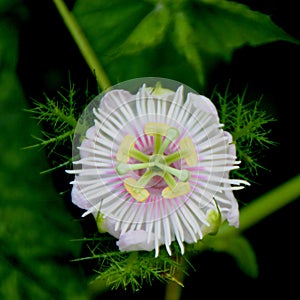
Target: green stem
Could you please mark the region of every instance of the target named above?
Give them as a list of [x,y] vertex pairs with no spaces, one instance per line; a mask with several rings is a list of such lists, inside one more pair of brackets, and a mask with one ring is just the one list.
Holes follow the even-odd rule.
[[74,128],[76,128],[77,122],[77,121],[74,116],[70,115],[69,116],[63,113],[62,109],[61,111],[56,105],[53,108],[53,112],[61,121],[66,123],[68,124]]
[[63,0],[53,0],[53,1],[57,8],[65,24],[70,32],[72,36],[83,56],[90,68],[95,74],[98,83],[102,90],[108,89],[111,85],[109,80],[105,72],[96,55],[79,25],[73,15],[68,9]]
[[240,215],[240,225],[239,230],[242,231],[247,229],[265,218],[286,205],[295,200],[300,196],[300,174],[286,182],[263,195],[252,202],[247,206],[242,209]]
[[185,275],[184,273],[185,265],[185,261],[181,258],[179,262],[181,267],[182,268],[177,269],[177,270],[173,277],[173,280],[170,280],[166,286],[164,300],[180,300],[182,292],[183,285],[182,283],[184,280]]
[[44,147],[49,146],[47,145],[54,143],[52,144],[57,143],[69,137],[72,137],[74,133],[75,129],[73,129],[71,130],[66,132],[55,137],[43,140],[44,139],[39,138],[34,136],[34,138],[40,141],[41,142],[30,146],[23,147],[22,149],[30,149],[40,147]]

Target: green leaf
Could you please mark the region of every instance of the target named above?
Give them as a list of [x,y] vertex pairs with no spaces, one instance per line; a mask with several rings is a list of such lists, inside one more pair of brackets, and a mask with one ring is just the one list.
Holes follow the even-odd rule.
[[262,13],[252,10],[245,5],[231,1],[223,0],[198,0],[198,9],[190,11],[190,16],[197,34],[198,46],[200,51],[204,51],[211,54],[215,53],[222,58],[230,59],[233,51],[245,45],[256,46],[280,40],[296,43],[300,42],[286,33],[272,21],[270,17]]
[[[11,26],[9,22],[7,22],[3,19],[1,19],[1,14],[0,16],[0,71],[3,72],[10,71],[10,69],[14,68],[15,65],[17,60],[17,41],[15,37],[17,32],[15,28]],[[9,91],[5,91],[7,90],[5,89],[1,91],[2,97],[5,97]]]
[[237,235],[235,236],[225,237],[221,237],[211,238],[211,242],[210,246],[216,251],[225,252],[233,256],[237,264],[242,271],[249,276],[255,278],[258,276],[258,266],[255,253],[251,245],[247,239],[241,235]]
[[162,5],[158,5],[141,21],[131,33],[127,39],[121,47],[121,54],[133,54],[137,52],[141,51],[148,47],[153,47],[160,43],[163,39],[165,35],[167,29],[170,22],[170,12],[168,7]]
[[262,13],[251,10],[245,5],[236,2],[224,0],[197,0],[173,1],[167,0],[161,1],[118,0],[108,1],[78,0],[73,11],[91,44],[113,82],[118,82],[135,77],[155,76],[168,77],[185,82],[193,83],[196,77],[201,85],[205,84],[207,73],[220,60],[230,60],[233,52],[237,49],[246,45],[255,46],[281,40],[296,43],[300,43],[273,23],[270,17]]
[[177,49],[177,51],[185,56],[187,61],[191,64],[196,72],[199,82],[205,83],[205,79],[204,66],[201,56],[197,48],[195,36],[196,36],[196,33],[190,24],[187,16],[183,13],[177,13],[174,18],[174,34],[173,43]]
[[1,114],[0,123],[1,130],[0,183],[0,295],[0,299],[85,299],[85,282],[79,270],[75,264],[70,263],[71,259],[78,256],[80,251],[80,244],[71,243],[70,240],[82,235],[81,229],[66,209],[64,204],[53,187],[51,178],[47,176],[42,176],[38,173],[46,167],[46,159],[42,152],[24,151],[20,149],[30,143],[32,133],[37,135],[40,130],[27,113],[22,110],[27,106],[15,72],[18,56],[18,31],[9,18],[1,18],[0,25],[0,110]]
[[93,47],[97,54],[102,53],[101,58],[107,59],[111,59],[111,51],[120,47],[120,46],[139,23],[145,16],[149,10],[149,6],[145,6],[144,2],[137,0],[129,0],[125,1],[119,0],[106,1],[102,0],[98,1],[90,0],[85,0],[83,1],[76,1],[75,6],[73,11],[75,16],[78,20]]

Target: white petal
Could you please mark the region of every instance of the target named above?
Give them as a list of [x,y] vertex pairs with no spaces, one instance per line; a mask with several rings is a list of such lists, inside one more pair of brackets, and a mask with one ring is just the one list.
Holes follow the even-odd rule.
[[152,251],[154,248],[154,242],[155,238],[153,234],[152,234],[149,243],[147,240],[148,234],[146,231],[142,230],[135,230],[133,231],[129,231],[125,233],[120,235],[119,240],[117,243],[118,247],[119,247],[120,251],[141,251],[139,250],[146,251]]
[[148,91],[145,84],[144,84],[138,92],[136,96],[136,103],[137,115],[141,117],[143,117],[147,116],[146,101],[144,100],[151,96]]
[[226,214],[226,218],[228,221],[229,225],[236,226],[234,227],[239,227],[239,214],[238,203],[233,194],[232,191],[226,191],[225,194],[227,198],[231,201],[231,206],[230,211]]
[[[107,232],[116,238],[119,238],[120,234],[120,230],[115,230],[115,226],[116,222],[113,218],[108,217],[104,217],[103,223],[101,225],[101,229],[106,232]],[[96,220],[98,212],[95,214],[94,215]]]
[[182,107],[183,103],[183,86],[180,86],[177,90],[175,94],[172,102],[169,108],[168,114],[168,118],[171,120],[177,120],[178,116],[178,114],[180,111]]
[[93,146],[93,142],[87,139],[84,139],[81,144],[81,145],[83,148],[83,149],[79,149],[80,151],[80,157],[83,158],[91,156],[91,152],[88,150],[89,151],[85,151],[84,148],[87,149],[91,149]]
[[100,109],[107,113],[111,113],[113,111],[121,105],[126,103],[131,100],[133,95],[128,92],[129,91],[124,90],[120,90],[116,89],[118,90],[114,90],[107,92],[101,100],[100,105]]
[[218,121],[218,114],[215,106],[211,101],[211,100],[204,96],[195,94],[193,93],[188,93],[187,97],[187,101],[191,101],[196,109],[207,113],[213,115]]

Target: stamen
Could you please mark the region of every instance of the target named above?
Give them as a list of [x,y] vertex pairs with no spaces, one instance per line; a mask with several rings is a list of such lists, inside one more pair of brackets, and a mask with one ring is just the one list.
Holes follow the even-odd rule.
[[191,138],[187,137],[185,137],[179,141],[180,150],[169,155],[165,158],[167,164],[169,165],[174,162],[184,158],[189,166],[193,166],[197,165],[198,161],[198,157],[193,143]]
[[130,171],[136,170],[143,169],[151,167],[155,165],[156,164],[152,162],[148,163],[144,163],[130,164],[126,164],[121,162],[116,166],[116,170],[119,175],[123,175]]
[[173,168],[169,166],[166,166],[165,168],[165,172],[166,171],[175,176],[181,181],[184,182],[188,181],[190,177],[190,172],[187,170],[180,170]]
[[144,130],[145,134],[152,136],[153,136],[156,134],[161,136],[165,136],[167,133],[167,131],[170,126],[167,125],[163,123],[149,122],[145,124]]
[[162,170],[171,174],[175,176],[181,181],[185,182],[189,180],[190,176],[190,172],[187,170],[179,170],[169,166],[164,165],[160,163],[157,163],[156,166]]
[[187,182],[177,182],[176,186],[173,189],[169,187],[166,187],[162,192],[162,196],[167,199],[170,199],[178,197],[184,195],[190,191],[190,184]]
[[127,163],[128,162],[130,158],[130,153],[129,155],[130,149],[134,147],[134,136],[130,135],[126,135],[123,140],[121,144],[117,153],[116,158],[119,162]]
[[140,151],[135,148],[131,148],[129,153],[131,157],[136,159],[142,162],[149,162],[149,156],[144,153]]
[[154,172],[149,168],[139,179],[137,182],[134,178],[126,178],[124,181],[124,185],[126,189],[132,196],[135,199],[139,202],[144,202],[149,196],[150,195],[148,191],[144,188],[147,184],[152,178],[152,177],[156,175],[156,173]]
[[179,143],[180,149],[184,158],[185,158],[186,162],[189,166],[193,166],[197,165],[198,161],[198,157],[192,140],[190,137],[186,137],[182,139],[181,139]]
[[121,162],[126,163],[129,161],[130,157],[132,157],[140,161],[144,162],[148,162],[149,160],[149,156],[140,151],[135,148],[134,147],[134,136],[130,135],[126,135],[123,140],[120,146],[116,156],[117,161]]
[[171,189],[175,189],[175,188],[178,183],[173,177],[171,174],[166,172],[163,176],[163,178],[168,185]]
[[147,184],[156,174],[153,170],[149,168],[150,169],[147,169],[145,173],[141,176],[137,182],[137,188],[144,187],[146,186],[144,185],[148,185]]
[[169,127],[169,126],[163,123],[160,123],[150,122],[146,124],[145,125],[144,130],[145,134],[149,135],[154,137],[154,145],[153,154],[157,154],[161,146],[162,142],[162,137],[165,136]]
[[133,178],[126,178],[124,181],[124,185],[126,189],[132,196],[136,201],[140,202],[144,202],[149,196],[150,195],[148,191],[144,188],[138,187],[138,182]]
[[159,134],[154,134],[154,145],[153,154],[157,154],[158,153],[162,143],[162,136]]
[[170,129],[169,127],[165,136],[165,139],[159,150],[158,154],[163,154],[166,149],[170,143],[171,142],[178,138],[179,134],[179,132],[177,128],[171,127]]
[[166,164],[170,165],[170,164],[179,160],[183,158],[181,152],[182,151],[177,151],[175,152],[170,154],[165,157]]

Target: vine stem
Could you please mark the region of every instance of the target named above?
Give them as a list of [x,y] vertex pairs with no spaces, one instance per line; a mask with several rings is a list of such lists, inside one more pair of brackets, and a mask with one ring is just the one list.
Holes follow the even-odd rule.
[[[248,205],[241,209],[240,214],[240,225],[238,231],[243,231],[249,228],[281,208],[292,202],[300,197],[300,173],[294,177],[254,200]],[[220,234],[236,233],[237,230],[233,227],[227,226],[225,230],[220,232]]]
[[77,21],[73,15],[68,9],[63,0],[53,0],[53,1],[63,20],[65,24],[72,36],[80,51],[91,70],[95,75],[98,83],[102,90],[108,89],[111,85],[109,80],[104,70],[95,53],[86,37]]

